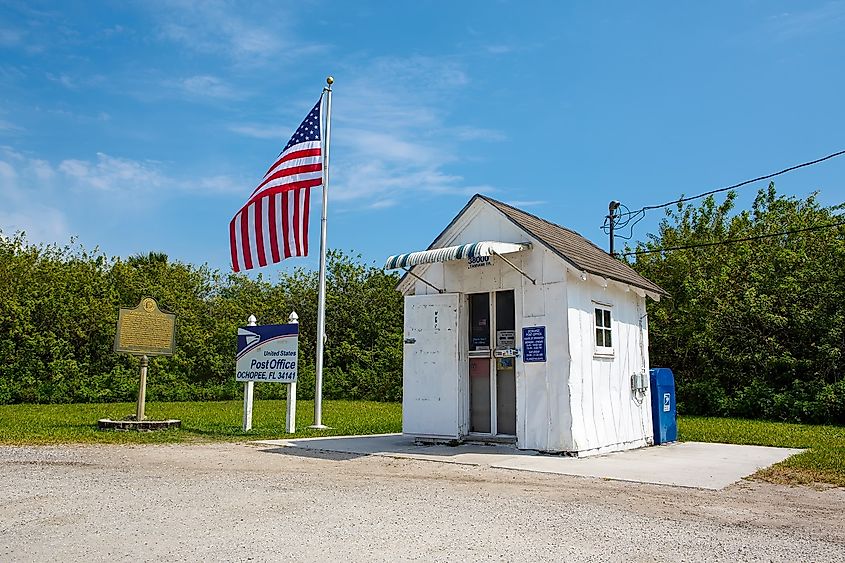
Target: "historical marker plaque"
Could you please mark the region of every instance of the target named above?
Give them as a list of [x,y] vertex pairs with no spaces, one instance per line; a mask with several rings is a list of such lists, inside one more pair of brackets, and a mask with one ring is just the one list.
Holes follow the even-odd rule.
[[116,352],[123,352],[138,355],[154,356],[159,355],[172,355],[175,348],[175,315],[161,311],[154,299],[147,297],[141,300],[137,307],[130,309],[120,308],[114,347]]

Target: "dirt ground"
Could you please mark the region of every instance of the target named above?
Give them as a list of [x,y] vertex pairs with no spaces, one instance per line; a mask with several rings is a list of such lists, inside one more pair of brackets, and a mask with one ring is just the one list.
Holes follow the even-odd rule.
[[792,487],[745,481],[718,492],[430,462],[334,454],[243,444],[205,444],[149,446],[0,447],[0,561],[246,560],[363,561],[433,560],[440,561],[845,561],[845,489]]

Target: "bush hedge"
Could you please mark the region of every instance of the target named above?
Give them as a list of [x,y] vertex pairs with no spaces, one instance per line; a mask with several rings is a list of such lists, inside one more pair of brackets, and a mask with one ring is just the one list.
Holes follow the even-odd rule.
[[[112,352],[119,307],[134,307],[143,296],[154,296],[161,308],[177,314],[177,350],[173,356],[152,358],[146,397],[152,401],[217,400],[239,397],[243,386],[234,381],[235,331],[253,313],[261,323],[284,323],[294,309],[300,317],[300,398],[313,398],[316,319],[317,273],[302,269],[280,274],[273,284],[262,276],[252,278],[169,260],[165,254],[151,253],[120,260],[76,246],[32,245],[20,234],[0,240],[0,403],[47,403],[132,401],[137,394],[138,358]],[[324,387],[324,397],[394,401],[401,398],[402,300],[394,288],[399,278],[338,251],[328,254],[327,279],[327,336]],[[256,385],[257,396],[274,399],[284,395],[286,385]]]

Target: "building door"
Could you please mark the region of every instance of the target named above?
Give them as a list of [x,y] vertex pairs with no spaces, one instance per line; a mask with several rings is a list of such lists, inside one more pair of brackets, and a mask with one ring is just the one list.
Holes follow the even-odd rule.
[[514,291],[509,290],[490,293],[469,294],[469,332],[468,337],[469,375],[470,433],[510,436],[516,436],[516,402],[515,359],[511,357],[496,358],[495,351],[515,348],[515,324]]
[[403,432],[412,435],[458,438],[458,397],[459,367],[458,359],[459,333],[459,294],[410,295],[405,298],[404,321],[403,386]]

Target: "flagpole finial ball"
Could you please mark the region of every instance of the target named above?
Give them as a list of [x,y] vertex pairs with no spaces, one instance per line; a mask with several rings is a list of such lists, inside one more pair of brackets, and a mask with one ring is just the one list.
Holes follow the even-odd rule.
[[326,81],[328,85],[332,85],[334,81],[334,79],[332,76],[328,76],[326,79]]

